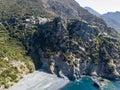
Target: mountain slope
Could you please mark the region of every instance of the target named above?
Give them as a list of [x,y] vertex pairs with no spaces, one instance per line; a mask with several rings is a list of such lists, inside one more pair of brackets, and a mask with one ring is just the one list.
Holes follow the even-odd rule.
[[[103,16],[107,16],[112,19],[116,21],[119,23],[120,23],[120,12],[118,11],[114,12],[109,12],[105,14],[103,14]],[[119,21],[117,21],[117,20],[118,20]]]
[[[73,80],[80,77],[78,76],[82,74],[89,75],[96,75],[111,79],[115,79],[119,78],[119,72],[117,68],[120,68],[113,62],[119,62],[120,55],[119,54],[120,50],[119,52],[120,47],[118,45],[120,44],[118,39],[110,36],[105,33],[102,34],[99,28],[94,26],[90,26],[89,23],[86,23],[82,21],[76,20],[69,20],[67,24],[67,25],[58,18],[44,25],[40,25],[39,27],[39,31],[35,33],[35,34],[31,41],[32,49],[31,51],[35,51],[32,53],[36,53],[36,51],[38,55],[41,55],[41,59],[43,63],[43,64],[42,68],[47,69],[52,73],[57,73],[59,76],[59,70],[62,71],[63,74],[69,77],[69,79]],[[106,66],[106,67],[103,66],[107,65]],[[70,69],[69,70],[69,71],[66,70]]]
[[107,23],[113,27],[119,32],[120,32],[120,12],[111,12],[109,13],[104,14],[100,17],[104,17],[103,18],[106,22]]
[[114,28],[119,32],[120,32],[120,12],[111,12],[101,15],[97,12],[91,8],[89,7],[85,7],[85,9],[89,11],[91,14],[96,15],[96,16],[101,18],[110,26]]
[[97,16],[97,17],[101,16],[101,14],[89,7],[83,7],[90,12],[92,14]]
[[[35,66],[36,69],[42,68],[46,70],[48,72],[57,74],[61,78],[63,74],[65,75],[71,80],[79,79],[81,74],[90,75],[95,75],[115,80],[120,79],[119,63],[120,57],[120,51],[119,34],[112,28],[107,26],[107,24],[101,19],[91,14],[86,10],[81,7],[80,6],[75,0],[19,0],[11,0],[13,1],[5,0],[0,0],[2,2],[0,12],[2,15],[0,17],[1,24],[6,28],[6,31],[8,36],[17,40],[22,43],[21,47],[25,46],[24,47],[24,49],[17,50],[27,51],[28,52],[21,54],[26,56],[26,54],[30,56],[31,56],[33,62],[32,62]],[[12,58],[16,57],[14,53]],[[11,50],[16,51],[14,48]],[[12,47],[10,44],[8,47]],[[18,47],[20,46],[15,46]]]
[[34,66],[32,62],[32,60],[29,56],[25,55],[26,51],[21,43],[14,39],[10,37],[9,36],[5,30],[5,29],[1,24],[0,27],[0,88],[7,88],[11,86],[15,83],[17,82],[23,77],[27,74],[33,71],[34,71]]
[[[14,1],[10,4],[6,6],[8,7],[4,7],[4,3],[5,4],[11,3],[7,0],[5,2],[4,0],[2,5],[3,5],[1,10],[3,11],[4,10],[4,12],[2,12],[2,13],[4,17],[1,18],[3,19],[7,17],[11,18],[11,19],[8,20],[10,20],[13,18],[11,17],[15,17],[12,19],[16,19],[17,22],[17,19],[21,19],[23,20],[31,16],[39,17],[37,16],[46,17],[51,17],[49,18],[59,17],[59,16],[63,18],[64,16],[64,19],[71,19],[69,18],[84,20],[88,22],[88,23],[92,25],[99,26],[99,27],[101,30],[101,32],[105,32],[104,31],[114,36],[118,35],[117,34],[117,32],[111,28],[111,30],[107,31],[108,30],[107,27],[106,23],[101,19],[91,14],[86,10],[81,7],[80,6],[75,0],[59,0],[61,1],[55,0],[27,0],[29,1],[21,0],[23,1],[19,0],[12,0]],[[8,12],[9,14],[5,13]],[[19,22],[21,22],[20,20]],[[12,7],[13,6],[15,7]]]

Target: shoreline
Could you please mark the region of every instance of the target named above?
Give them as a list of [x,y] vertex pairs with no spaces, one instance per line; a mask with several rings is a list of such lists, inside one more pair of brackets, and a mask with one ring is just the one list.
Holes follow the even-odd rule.
[[[59,90],[71,82],[68,78],[64,76],[64,78],[62,78],[56,77],[58,76],[54,74],[50,74],[46,72],[43,70],[40,70],[36,71],[27,75],[17,83],[13,86],[6,90]],[[88,78],[93,79],[91,80],[95,83],[93,84],[96,88],[97,87],[101,90],[104,86],[108,85],[108,84],[110,81],[106,79],[96,76],[92,76],[82,75],[81,78],[87,77]]]
[[53,74],[49,74],[41,70],[37,71],[36,71],[32,73],[27,75],[17,83],[13,86],[8,89],[9,90],[56,90],[60,89],[66,85],[70,82],[68,78],[67,77],[63,78],[60,78],[55,75],[56,74],[51,75]]
[[101,90],[102,88],[110,83],[110,81],[104,78],[97,76],[90,76],[82,75],[81,78],[87,77],[91,79],[92,79],[93,83],[94,81],[94,86],[97,87]]

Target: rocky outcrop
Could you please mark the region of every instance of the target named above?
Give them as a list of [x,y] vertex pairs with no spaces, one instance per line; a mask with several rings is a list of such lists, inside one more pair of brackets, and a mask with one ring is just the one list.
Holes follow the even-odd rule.
[[[50,69],[50,72],[58,74],[58,76],[61,76],[60,72],[61,73],[66,76],[71,80],[79,79],[81,75],[88,75],[105,77],[106,78],[115,80],[119,78],[120,74],[119,76],[120,73],[118,69],[120,63],[116,64],[115,63],[115,62],[120,60],[119,49],[120,47],[118,46],[120,42],[119,42],[117,38],[114,38],[108,34],[105,34],[101,32],[99,28],[97,28],[94,26],[90,26],[88,22],[82,21],[71,19],[73,20],[67,20],[67,23],[63,21],[61,21],[61,18],[55,18],[54,20],[48,23],[41,26],[40,24],[39,29],[39,33],[38,31],[35,35],[35,38],[33,38],[32,46],[31,46],[35,51],[31,53],[38,52],[39,54],[37,55],[41,55],[41,59],[43,64],[43,68],[46,69]],[[51,61],[51,57],[52,55],[52,59]],[[36,37],[37,34],[37,39]]]

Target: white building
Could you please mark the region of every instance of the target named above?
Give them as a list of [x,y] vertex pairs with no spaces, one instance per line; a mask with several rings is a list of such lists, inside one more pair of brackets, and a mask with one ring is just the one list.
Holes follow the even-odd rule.
[[38,17],[38,21],[40,22],[37,23],[41,24],[44,24],[48,22],[48,19],[46,18]]

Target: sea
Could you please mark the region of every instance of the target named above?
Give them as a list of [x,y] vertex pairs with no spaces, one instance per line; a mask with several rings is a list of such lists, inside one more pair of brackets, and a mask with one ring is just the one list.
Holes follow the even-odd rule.
[[119,82],[115,81],[117,82],[111,81],[106,85],[102,88],[100,89],[94,85],[94,83],[91,78],[85,77],[83,78],[80,79],[80,80],[73,82],[71,82],[67,85],[61,89],[59,90],[120,90],[120,82]]

